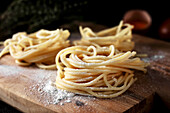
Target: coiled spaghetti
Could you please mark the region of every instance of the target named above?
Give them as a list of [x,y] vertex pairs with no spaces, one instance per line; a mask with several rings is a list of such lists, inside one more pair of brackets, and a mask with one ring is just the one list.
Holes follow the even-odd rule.
[[1,57],[5,54],[10,53],[10,55],[14,58],[16,63],[20,65],[26,66],[31,64],[34,63],[39,67],[41,68],[50,69],[56,69],[55,63],[55,59],[56,55],[60,50],[69,46],[69,40],[67,40],[70,34],[68,30],[56,29],[58,30],[51,31],[45,30],[43,29],[31,34],[27,34],[26,32],[21,32],[17,33],[12,36],[12,39],[7,39],[4,43],[5,48],[4,48],[0,54],[0,58]]
[[20,65],[27,66],[33,63],[35,63],[38,67],[48,69],[58,69],[57,74],[56,80],[56,84],[57,88],[58,88],[73,92],[88,95],[92,95],[96,97],[103,98],[110,98],[115,97],[120,95],[124,92],[134,83],[136,79],[134,76],[134,70],[138,70],[146,72],[145,68],[147,65],[146,63],[140,60],[140,58],[135,57],[136,53],[135,51],[131,51],[134,46],[134,42],[130,39],[132,39],[132,28],[134,27],[129,24],[123,24],[122,20],[118,26],[95,33],[89,28],[85,28],[83,29],[80,25],[81,40],[74,41],[74,46],[70,47],[69,40],[67,40],[70,34],[68,30],[57,29],[53,31],[43,30],[43,29],[31,34],[27,34],[26,32],[20,32],[13,35],[12,39],[7,39],[4,43],[5,47],[0,54],[0,58],[5,54],[9,53],[14,58],[16,63]]
[[56,80],[56,86],[59,88],[69,91],[82,94],[92,95],[101,98],[110,98],[115,97],[121,94],[127,90],[134,82],[137,79],[134,76],[133,71],[134,69],[139,70],[146,72],[145,68],[146,64],[138,58],[132,58],[135,56],[136,52],[132,52],[128,51],[124,53],[122,52],[117,51],[113,45],[112,45],[108,47],[82,46],[74,46],[66,48],[62,50],[57,54],[56,59],[56,64],[58,71],[57,77]]
[[134,43],[135,42],[131,41],[132,37],[132,30],[133,26],[129,24],[123,24],[123,21],[121,21],[119,25],[109,29],[103,30],[97,33],[94,33],[91,29],[87,27],[83,29],[80,25],[80,28],[81,38],[82,36],[81,40],[73,41],[74,45],[83,45],[88,46],[93,45],[106,46],[114,45],[116,49],[123,51],[131,51],[134,47]]

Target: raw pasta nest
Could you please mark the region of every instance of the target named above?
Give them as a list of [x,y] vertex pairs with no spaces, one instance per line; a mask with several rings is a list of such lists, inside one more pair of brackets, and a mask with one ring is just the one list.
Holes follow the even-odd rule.
[[12,36],[12,39],[7,39],[4,43],[5,48],[3,50],[0,54],[0,58],[1,57],[5,54],[10,53],[10,55],[14,58],[16,63],[20,65],[27,66],[33,63],[35,63],[38,67],[48,69],[56,69],[55,62],[55,57],[56,55],[60,50],[69,46],[69,40],[67,40],[70,34],[68,30],[56,29],[58,30],[51,31],[45,30],[43,29],[31,34],[27,34],[26,32],[21,32],[17,33]]
[[129,51],[124,53],[117,50],[115,49],[116,48],[112,45],[108,47],[82,46],[74,46],[67,48],[64,49],[59,52],[56,57],[56,63],[58,71],[58,72],[56,80],[56,85],[58,88],[65,89],[65,90],[77,93],[91,95],[101,98],[110,98],[115,97],[121,94],[127,90],[133,83],[136,79],[134,78],[133,69],[140,70],[146,72],[146,71],[147,70],[143,68],[147,65],[146,64],[138,58],[132,58],[135,56],[136,52],[131,52]]

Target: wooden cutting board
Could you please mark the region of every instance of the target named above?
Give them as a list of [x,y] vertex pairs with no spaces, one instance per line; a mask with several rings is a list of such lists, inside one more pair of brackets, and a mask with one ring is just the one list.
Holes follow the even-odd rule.
[[[52,87],[48,84],[55,81],[57,70],[47,70],[39,69],[33,65],[28,67],[22,67],[15,64],[14,59],[10,55],[6,55],[0,59],[0,99],[5,102],[9,104],[23,112],[40,113],[50,113],[54,112],[69,113],[117,113],[128,112],[132,113],[143,112],[148,112],[152,107],[155,92],[161,89],[153,83],[157,80],[160,86],[161,84],[157,78],[156,80],[156,76],[162,78],[166,80],[167,84],[169,84],[168,80],[170,80],[169,73],[169,61],[170,55],[168,51],[170,46],[170,44],[162,41],[155,40],[145,37],[137,35],[134,35],[134,39],[136,43],[135,50],[140,53],[144,53],[148,54],[148,57],[142,59],[152,64],[148,68],[148,72],[149,73],[145,74],[141,72],[136,72],[137,81],[123,94],[115,98],[109,99],[101,99],[93,97],[78,95],[74,95],[67,93],[62,95],[56,92],[58,91]],[[161,90],[161,92],[165,92],[163,94],[159,92],[158,93],[162,94],[162,97],[166,96],[167,98],[165,99],[167,104],[170,102],[170,95],[166,94],[166,90],[170,94],[169,87],[164,84],[166,88]],[[71,38],[79,38],[79,35],[75,34]],[[59,96],[67,95],[64,97],[59,97]]]

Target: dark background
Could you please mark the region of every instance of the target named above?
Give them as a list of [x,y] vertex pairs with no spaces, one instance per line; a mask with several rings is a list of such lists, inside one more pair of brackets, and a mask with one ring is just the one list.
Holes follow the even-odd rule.
[[[100,0],[96,1],[88,0],[6,0],[0,3],[0,40],[4,40],[8,38],[11,38],[13,34],[18,32],[25,31],[29,33],[34,32],[40,29],[56,29],[60,27],[65,24],[72,27],[68,27],[71,32],[78,32],[78,25],[71,25],[76,21],[87,22],[91,22],[95,24],[103,25],[108,27],[112,27],[119,24],[118,23],[122,20],[124,15],[127,11],[132,10],[138,9],[145,10],[149,13],[152,19],[152,23],[150,27],[147,32],[141,35],[149,36],[156,39],[163,40],[160,36],[158,31],[159,31],[160,26],[166,19],[170,18],[170,8],[169,3],[162,0],[154,1],[145,0],[139,1],[137,0],[134,2],[128,0],[126,1],[120,0],[122,1],[111,0],[113,1],[104,0],[100,1]],[[0,112],[7,113],[17,113],[18,111],[4,103],[0,101]],[[168,109],[163,106],[163,104],[159,98],[156,100],[158,104],[154,105],[156,109],[152,112],[154,112],[159,109],[166,111]],[[77,3],[79,5],[73,5]]]
[[[166,19],[170,18],[170,12],[169,2],[161,0],[155,1],[144,0],[140,1],[139,0],[133,1],[125,0],[127,1],[119,0],[103,0],[65,0],[7,0],[0,4],[0,41],[11,37],[14,33],[22,31],[26,31],[29,33],[34,32],[42,28],[47,29],[56,29],[65,24],[71,25],[72,22],[76,20],[86,22],[86,21],[104,25],[108,27],[112,27],[119,24],[118,23],[122,20],[124,15],[127,11],[132,10],[138,9],[145,10],[149,13],[152,19],[152,23],[150,27],[145,34],[141,34],[143,35],[158,39],[162,39],[159,35],[159,30],[160,26]],[[75,32],[75,28],[73,27],[68,29],[72,32]]]

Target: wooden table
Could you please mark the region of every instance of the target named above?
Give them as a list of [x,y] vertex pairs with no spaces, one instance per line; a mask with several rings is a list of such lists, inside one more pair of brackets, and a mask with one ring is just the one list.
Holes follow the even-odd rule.
[[[0,59],[0,99],[23,112],[42,112],[46,113],[59,112],[66,113],[64,112],[71,113],[86,113],[84,112],[93,113],[115,113],[128,112],[132,113],[143,112],[148,112],[152,107],[154,101],[154,97],[155,93],[159,94],[160,96],[168,107],[170,106],[170,59],[169,61],[170,55],[169,50],[170,44],[166,42],[161,41],[138,35],[134,35],[134,40],[136,44],[135,49],[138,53],[144,53],[148,54],[148,58],[143,58],[146,62],[150,62],[150,67],[149,65],[147,74],[140,72],[136,72],[136,76],[138,79],[125,93],[115,98],[109,99],[102,99],[91,97],[79,95],[75,95],[68,99],[62,99],[59,103],[55,103],[53,95],[48,94],[49,92],[42,91],[44,86],[50,81],[55,81],[56,74],[56,70],[47,70],[39,69],[33,65],[28,67],[22,67],[15,64],[14,59],[10,55],[6,55]],[[78,34],[74,34],[70,37],[73,39],[80,38]]]

